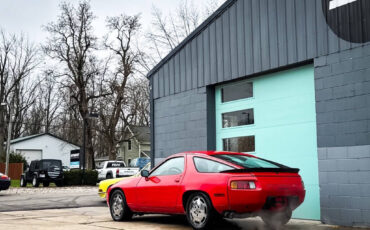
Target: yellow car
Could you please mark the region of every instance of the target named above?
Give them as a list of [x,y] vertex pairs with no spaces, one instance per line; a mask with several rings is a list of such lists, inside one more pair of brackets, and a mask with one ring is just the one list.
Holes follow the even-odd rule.
[[139,172],[134,175],[130,177],[126,177],[110,179],[104,180],[99,183],[99,187],[98,194],[101,198],[105,198],[106,196],[106,191],[107,191],[109,187],[122,180],[133,177],[137,177],[141,175],[141,171],[144,170],[150,170],[151,164],[149,163],[143,167]]

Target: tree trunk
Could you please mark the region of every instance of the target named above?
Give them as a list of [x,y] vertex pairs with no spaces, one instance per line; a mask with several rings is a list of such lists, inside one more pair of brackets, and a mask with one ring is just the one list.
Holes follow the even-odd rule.
[[5,157],[5,149],[3,144],[5,140],[5,129],[6,131],[5,124],[5,118],[4,107],[2,106],[0,106],[0,160],[3,157]]
[[110,134],[108,134],[108,141],[107,141],[109,144],[108,148],[109,150],[108,152],[109,156],[109,160],[116,160],[117,157],[116,152],[116,144],[114,132],[115,129],[113,129],[113,135],[112,133],[112,129],[110,129]]
[[86,153],[86,157],[85,161],[86,169],[95,169],[94,151],[92,141],[93,137],[92,133],[91,120],[87,117],[85,123],[86,121],[86,147],[85,149]]

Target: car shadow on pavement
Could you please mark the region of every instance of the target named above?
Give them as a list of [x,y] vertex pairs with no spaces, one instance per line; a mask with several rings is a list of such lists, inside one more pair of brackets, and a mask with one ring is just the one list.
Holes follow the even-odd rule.
[[[145,215],[143,216],[135,216],[132,221],[135,222],[145,222],[153,224],[168,225],[176,225],[180,228],[182,229],[184,227],[191,229],[190,225],[187,221],[186,216],[180,215],[174,215],[170,216],[164,215]],[[224,229],[233,230],[272,230],[268,228],[261,222],[257,221],[252,221],[247,224],[247,227],[244,223],[243,227],[239,226],[238,222],[225,219],[221,219],[216,222],[214,227],[211,229],[216,230],[226,230]]]

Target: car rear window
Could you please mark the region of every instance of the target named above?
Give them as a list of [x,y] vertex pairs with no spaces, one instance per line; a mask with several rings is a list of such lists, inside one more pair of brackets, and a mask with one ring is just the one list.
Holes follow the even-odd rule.
[[251,157],[244,155],[243,155],[223,154],[221,155],[213,155],[213,157],[224,160],[233,164],[238,165],[247,169],[250,168],[285,168],[286,166],[281,165],[277,163],[269,161],[259,158]]
[[125,167],[125,164],[122,162],[108,162],[107,164],[107,168],[121,168]]
[[47,168],[56,167],[60,169],[62,165],[61,166],[61,161],[55,160],[48,160],[46,161],[42,161],[42,168],[47,169]]
[[203,173],[216,173],[221,172],[226,170],[230,170],[235,169],[232,167],[218,162],[203,158],[198,157],[194,157],[194,164],[198,172]]

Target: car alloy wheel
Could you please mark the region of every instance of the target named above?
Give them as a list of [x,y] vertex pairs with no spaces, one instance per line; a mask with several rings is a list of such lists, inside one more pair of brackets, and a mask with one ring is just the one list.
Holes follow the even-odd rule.
[[198,226],[203,226],[206,220],[207,216],[208,208],[206,202],[203,197],[197,196],[192,199],[189,212],[190,212],[190,217],[193,223]]
[[121,194],[118,193],[117,192],[113,198],[112,197],[113,201],[112,208],[113,212],[112,212],[115,217],[118,218],[122,215],[123,209],[123,199]]
[[208,229],[212,229],[213,223],[216,219],[215,218],[217,215],[216,211],[213,208],[211,201],[207,195],[201,192],[197,192],[197,193],[192,194],[187,201],[186,209],[186,213],[188,221],[191,224],[194,229],[201,230]]
[[132,218],[133,214],[129,207],[128,208],[124,194],[121,190],[114,190],[110,195],[110,201],[109,203],[111,215],[113,219],[113,220],[117,221],[128,220]]

